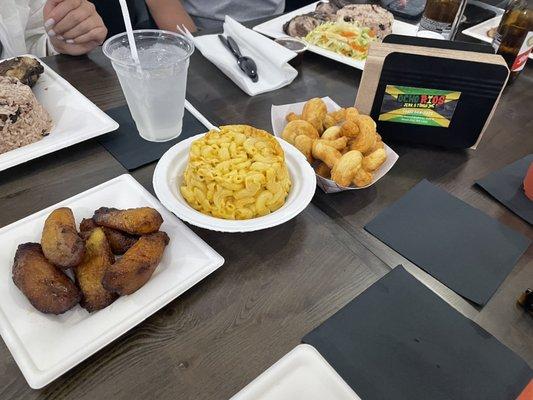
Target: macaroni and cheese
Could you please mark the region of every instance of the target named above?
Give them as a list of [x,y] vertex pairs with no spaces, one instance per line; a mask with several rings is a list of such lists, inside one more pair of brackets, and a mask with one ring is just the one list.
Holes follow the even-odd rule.
[[193,142],[190,149],[189,159],[180,188],[181,193],[190,206],[205,214],[224,219],[248,219],[266,215],[282,207],[291,188],[291,183],[283,150],[277,140],[267,132],[245,125],[220,126],[220,131],[211,130],[203,137]]

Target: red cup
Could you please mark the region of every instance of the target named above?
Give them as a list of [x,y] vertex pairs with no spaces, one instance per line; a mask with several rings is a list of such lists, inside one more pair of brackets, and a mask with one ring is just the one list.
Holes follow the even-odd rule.
[[523,183],[525,195],[532,201],[533,201],[533,163],[531,163],[529,167]]

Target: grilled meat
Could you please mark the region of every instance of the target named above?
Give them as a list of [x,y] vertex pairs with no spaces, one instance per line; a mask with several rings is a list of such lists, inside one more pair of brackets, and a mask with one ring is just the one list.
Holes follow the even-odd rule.
[[339,9],[336,5],[332,3],[321,2],[317,4],[317,6],[315,12],[323,14],[335,14]]
[[0,62],[0,76],[13,77],[19,79],[24,84],[33,87],[41,75],[44,71],[44,68],[36,58],[21,56],[23,57],[18,57],[8,60]]
[[378,0],[330,0],[330,4],[334,5],[335,6],[339,9],[341,9],[346,6],[348,5],[357,4],[378,4]]
[[329,21],[334,14],[325,14],[314,12],[310,13],[296,16],[284,24],[283,29],[286,34],[293,37],[304,37],[311,31],[324,22]]

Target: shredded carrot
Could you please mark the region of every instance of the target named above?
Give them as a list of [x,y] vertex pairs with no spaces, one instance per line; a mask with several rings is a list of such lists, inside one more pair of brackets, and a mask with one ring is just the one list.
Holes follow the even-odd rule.
[[355,43],[351,43],[351,47],[355,50],[361,52],[366,52],[367,50],[368,49],[363,46],[358,45]]
[[335,22],[327,22],[320,25],[307,34],[305,40],[310,43],[352,58],[360,60],[366,58],[366,56],[369,44],[377,40],[377,36],[376,31],[366,27],[362,27],[357,23],[351,23],[340,21]]
[[346,31],[340,32],[341,36],[349,38],[356,36],[358,35],[354,32]]

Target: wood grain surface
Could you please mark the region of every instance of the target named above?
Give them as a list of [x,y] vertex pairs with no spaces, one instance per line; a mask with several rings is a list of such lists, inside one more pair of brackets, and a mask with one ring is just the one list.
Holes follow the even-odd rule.
[[[515,301],[521,291],[533,286],[533,251],[531,247],[483,310],[476,308],[364,231],[361,227],[424,177],[511,227],[533,238],[531,227],[473,185],[475,180],[533,151],[533,123],[530,106],[533,102],[533,70],[528,65],[522,75],[506,92],[482,143],[476,151],[449,151],[433,148],[390,144],[401,155],[398,164],[371,189],[326,195],[318,189],[311,205],[298,217],[276,228],[248,234],[224,234],[193,228],[197,234],[226,258],[226,264],[222,268],[139,325],[43,389],[30,389],[6,347],[0,341],[0,399],[227,399],[299,343],[301,338],[386,273],[400,263],[458,310],[478,323],[519,354],[533,367],[533,319],[516,307]],[[342,105],[353,105],[361,72],[312,54],[306,54],[299,75],[291,86],[250,98],[197,52],[192,56],[186,97],[214,124],[248,123],[270,131],[270,105],[302,101],[315,96],[329,96]],[[0,226],[4,226],[39,210],[126,172],[124,168],[93,139],[0,173]],[[55,56],[44,61],[104,110],[124,104],[123,95],[112,68],[99,50],[85,57]],[[155,163],[131,173],[139,182],[153,193],[151,182]]]

